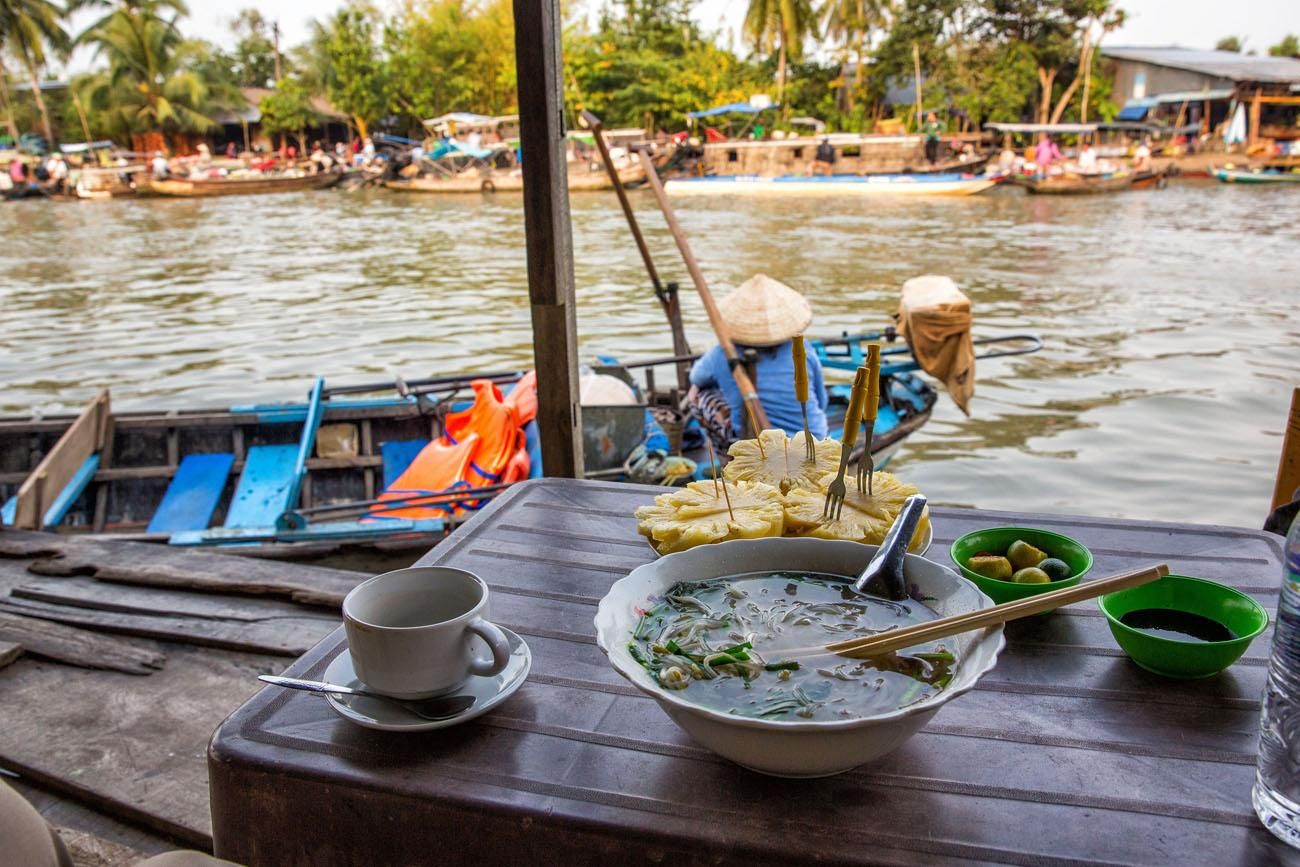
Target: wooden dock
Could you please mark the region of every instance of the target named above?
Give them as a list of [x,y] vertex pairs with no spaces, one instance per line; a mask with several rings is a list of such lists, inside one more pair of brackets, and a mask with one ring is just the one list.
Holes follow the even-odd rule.
[[223,719],[260,688],[256,675],[278,672],[340,624],[338,612],[343,596],[367,574],[161,546],[16,531],[0,531],[0,750],[0,773],[63,830],[75,850],[92,853],[83,863],[114,864],[113,852],[148,854],[177,845],[211,851],[206,750],[209,737]]

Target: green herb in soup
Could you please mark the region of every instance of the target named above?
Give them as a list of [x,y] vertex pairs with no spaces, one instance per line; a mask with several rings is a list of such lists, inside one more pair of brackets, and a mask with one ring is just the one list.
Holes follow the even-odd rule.
[[870,635],[937,618],[932,610],[913,600],[895,602],[856,593],[846,578],[816,573],[764,572],[674,585],[654,607],[644,612],[632,634],[628,652],[667,689],[681,690],[684,698],[712,709],[743,716],[779,720],[829,720],[861,718],[887,712],[919,702],[943,689],[951,680],[957,661],[941,642],[919,645],[902,653],[860,660],[827,653],[797,660],[783,657],[782,652]]

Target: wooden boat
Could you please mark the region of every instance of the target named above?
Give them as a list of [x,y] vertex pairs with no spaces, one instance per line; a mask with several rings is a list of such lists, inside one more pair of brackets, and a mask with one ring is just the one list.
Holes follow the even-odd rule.
[[1136,176],[1132,173],[1088,176],[1084,175],[1063,175],[1044,178],[1026,177],[1019,179],[1018,183],[1031,193],[1038,194],[1067,195],[1083,195],[1113,192],[1129,189],[1134,183]]
[[1214,175],[1217,180],[1224,183],[1239,184],[1259,184],[1300,183],[1300,172],[1292,171],[1258,170],[1250,170],[1223,168],[1214,170]]
[[137,194],[173,197],[198,197],[258,194],[320,189],[332,186],[341,179],[342,173],[321,173],[289,176],[276,175],[230,178],[175,178],[159,179],[153,178],[137,183]]
[[[463,172],[452,175],[426,175],[410,179],[399,178],[383,181],[387,189],[404,192],[461,194],[470,193],[519,192],[523,189],[522,168],[503,170],[473,166]],[[569,191],[609,190],[614,187],[603,167],[584,164],[571,164],[568,176]],[[631,165],[618,169],[619,182],[626,187],[645,180],[644,168],[639,165]]]
[[1132,182],[1130,186],[1133,189],[1143,189],[1158,188],[1163,189],[1167,184],[1167,179],[1166,172],[1162,170],[1160,171],[1152,171],[1138,172],[1134,173]]
[[[325,389],[318,379],[305,400],[293,403],[112,413],[106,391],[77,416],[0,419],[0,523],[78,534],[97,534],[177,545],[237,546],[238,552],[278,558],[315,558],[347,548],[365,552],[425,549],[455,527],[464,513],[449,513],[445,519],[372,519],[387,508],[429,503],[430,498],[379,505],[378,496],[432,438],[440,437],[445,414],[465,406],[471,375]],[[928,420],[938,394],[920,375],[905,343],[885,350],[883,398],[870,449],[879,468]],[[643,405],[587,408],[592,443],[610,439],[609,412],[631,413],[634,438],[617,454],[602,456],[589,447],[588,477],[622,478],[629,454],[640,442],[651,407],[675,404],[673,393],[655,390],[653,370],[692,360],[687,356],[596,368],[628,379],[636,370],[644,374]],[[861,363],[864,341],[883,339],[880,332],[810,343],[827,368],[851,370]],[[849,386],[836,384],[829,389],[831,429],[842,427]],[[1028,346],[980,355],[986,358],[1037,351],[1038,338],[1020,335],[976,341],[979,345],[1026,341]],[[506,486],[490,486],[438,497],[439,502],[488,500]],[[534,477],[542,474],[536,422],[525,429]],[[518,371],[481,375],[506,389],[524,374]],[[704,473],[707,461],[702,440],[697,450],[684,452]]]
[[828,176],[790,175],[771,177],[738,175],[671,179],[665,182],[665,189],[670,195],[685,196],[745,195],[920,196],[963,196],[977,194],[999,183],[1000,177],[947,173],[864,175],[832,175]]

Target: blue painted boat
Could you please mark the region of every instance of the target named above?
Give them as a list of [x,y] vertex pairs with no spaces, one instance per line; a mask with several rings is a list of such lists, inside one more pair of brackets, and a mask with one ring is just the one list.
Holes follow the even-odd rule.
[[[329,387],[318,378],[303,400],[285,403],[111,414],[111,430],[95,452],[76,456],[69,482],[38,507],[42,529],[184,545],[239,546],[241,553],[287,558],[333,556],[343,549],[361,548],[360,568],[375,568],[377,550],[389,552],[391,563],[411,561],[465,518],[464,511],[448,509],[445,518],[404,519],[384,516],[384,512],[430,503],[430,496],[381,503],[378,498],[431,440],[441,436],[446,414],[468,406],[471,379],[490,379],[507,391],[523,371]],[[888,330],[808,343],[828,370],[852,371],[865,362],[865,342],[884,341],[881,402],[871,448],[877,467],[883,466],[909,436],[928,421],[938,393],[918,372],[908,346]],[[16,494],[39,463],[64,440],[79,417],[0,418],[0,522],[13,524]],[[594,370],[645,379],[640,391],[648,405],[667,403],[670,397],[654,388],[654,368],[671,368],[695,355],[619,364],[612,360]],[[988,358],[1036,351],[1040,344],[1035,336],[1017,336],[975,341],[976,345],[1013,344],[978,356]],[[437,503],[483,503],[507,486],[496,485],[435,497]],[[831,430],[840,430],[850,387],[831,385],[829,417]],[[542,472],[536,423],[525,429],[534,478]],[[587,473],[604,478],[623,478],[625,453]],[[702,445],[685,456],[707,464]],[[628,410],[650,417],[644,407],[617,407]]]
[[1257,185],[1261,184],[1300,183],[1300,171],[1287,171],[1276,169],[1240,169],[1220,168],[1214,171],[1214,177],[1222,183]]
[[677,196],[755,195],[840,196],[964,196],[978,193],[997,185],[999,176],[950,173],[908,173],[904,174],[814,176],[810,175],[784,175],[778,176],[738,175],[674,178],[664,183],[667,194]]

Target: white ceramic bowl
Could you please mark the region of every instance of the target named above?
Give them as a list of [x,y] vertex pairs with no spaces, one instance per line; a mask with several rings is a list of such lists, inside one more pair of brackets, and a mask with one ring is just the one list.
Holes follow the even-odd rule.
[[[952,640],[959,660],[956,675],[943,691],[909,707],[865,719],[821,721],[777,721],[734,716],[689,702],[676,692],[664,689],[628,652],[629,639],[639,619],[638,609],[648,609],[671,586],[680,580],[697,580],[764,571],[801,570],[850,576],[859,574],[877,549],[860,543],[801,538],[767,538],[701,546],[647,563],[614,584],[600,603],[595,620],[598,643],[618,672],[661,704],[670,717],[697,741],[717,753],[752,770],[783,777],[818,777],[844,772],[892,751],[928,722],[943,704],[970,690],[984,673],[992,669],[1005,643],[1001,627],[963,634]],[[915,587],[941,617],[992,606],[992,600],[952,569],[910,554],[904,563],[907,582]]]
[[[933,521],[927,523],[923,531],[920,539],[910,547],[910,553],[918,555],[923,555],[927,552],[931,545],[933,540]],[[663,556],[657,553],[647,538],[647,543],[654,553],[656,557]],[[730,544],[730,540],[729,542],[712,543],[715,544]],[[874,551],[876,546],[872,546],[870,550]]]

